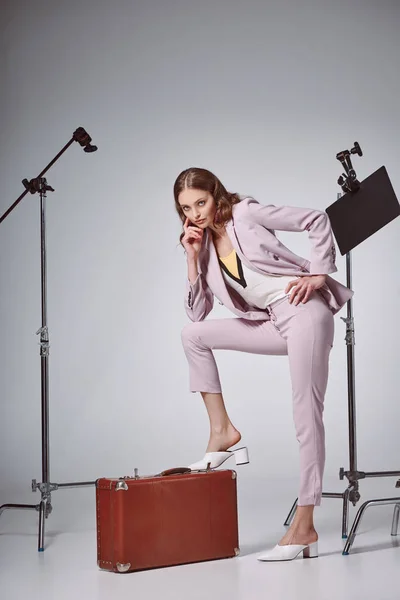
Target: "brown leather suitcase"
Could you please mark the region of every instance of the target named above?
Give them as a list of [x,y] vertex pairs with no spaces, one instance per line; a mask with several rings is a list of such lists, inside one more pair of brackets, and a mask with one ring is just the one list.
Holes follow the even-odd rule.
[[116,572],[126,572],[233,557],[239,555],[236,472],[232,470],[191,471],[187,468],[177,468],[165,471],[157,475],[139,477],[135,468],[135,476],[116,479],[100,478],[96,482],[97,552],[97,563],[100,568]]

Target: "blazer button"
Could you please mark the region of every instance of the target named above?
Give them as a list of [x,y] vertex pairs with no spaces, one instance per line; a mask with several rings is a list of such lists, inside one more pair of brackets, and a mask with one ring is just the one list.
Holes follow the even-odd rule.
[[279,260],[279,258],[277,254],[274,254],[273,257],[275,260]]

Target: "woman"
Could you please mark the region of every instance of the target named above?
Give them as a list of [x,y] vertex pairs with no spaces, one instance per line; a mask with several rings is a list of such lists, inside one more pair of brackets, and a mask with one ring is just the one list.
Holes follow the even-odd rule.
[[[212,349],[227,349],[267,355],[288,355],[293,395],[293,414],[300,455],[300,488],[295,518],[281,541],[270,551],[261,555],[258,560],[292,560],[303,550],[303,556],[318,556],[317,544],[318,536],[313,523],[314,506],[320,506],[325,458],[323,407],[328,377],[328,364],[334,336],[334,316],[354,293],[328,275],[338,270],[335,264],[335,247],[328,217],[325,212],[304,208],[260,204],[255,199],[228,192],[216,176],[206,169],[190,168],[179,174],[174,186],[175,205],[184,227],[180,239],[186,253],[188,272],[185,300],[185,309],[191,321],[182,331],[182,342],[189,365],[190,391],[201,393],[210,419],[210,436],[205,456],[200,461],[189,466],[194,469],[216,468],[234,454],[238,465],[248,462],[247,448],[228,450],[241,440],[241,434],[233,425],[226,411],[217,368]],[[278,240],[274,230],[308,231],[311,247],[311,261],[307,260],[293,253]],[[213,306],[214,296],[235,314],[237,318],[205,320]]]

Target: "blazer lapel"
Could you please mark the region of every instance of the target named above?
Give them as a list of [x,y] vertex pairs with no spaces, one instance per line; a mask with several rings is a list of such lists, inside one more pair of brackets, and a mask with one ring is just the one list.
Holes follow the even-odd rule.
[[[230,293],[227,288],[220,266],[217,253],[209,230],[206,230],[204,249],[205,254],[204,258],[205,270],[203,274],[211,290],[219,301],[238,316],[243,317],[249,308],[245,303],[244,299],[237,294],[234,290]],[[235,244],[235,249],[238,244]]]
[[205,261],[207,266],[206,269],[205,278],[210,288],[218,299],[226,306],[235,309],[225,284],[218,260],[218,256],[210,233],[206,230],[205,250],[206,254]]
[[260,269],[250,262],[244,254],[238,238],[233,220],[232,219],[226,223],[226,231],[231,242],[236,252],[243,263],[250,269],[262,274],[266,273]]

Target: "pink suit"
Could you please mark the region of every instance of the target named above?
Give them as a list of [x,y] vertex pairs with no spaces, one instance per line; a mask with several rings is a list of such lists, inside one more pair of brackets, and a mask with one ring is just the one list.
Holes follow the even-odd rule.
[[[300,478],[299,505],[320,505],[325,457],[325,438],[323,420],[324,398],[328,380],[329,358],[334,336],[334,316],[353,295],[353,291],[328,276],[324,287],[316,291],[305,304],[291,305],[286,298],[275,301],[264,310],[249,306],[237,292],[225,284],[211,236],[206,228],[198,260],[199,275],[194,283],[186,282],[185,309],[192,322],[185,326],[182,332],[182,341],[189,365],[190,391],[221,393],[221,387],[217,366],[211,349],[227,349],[267,355],[288,355],[292,386],[293,415],[300,456]],[[337,271],[335,263],[335,248],[328,216],[323,212],[306,208],[266,206],[249,197],[234,205],[232,218],[226,225],[227,233],[239,257],[246,266],[262,273],[290,275],[294,278],[310,274],[329,274]],[[311,247],[310,261],[294,254],[277,239],[274,230],[297,231],[308,231]],[[213,307],[214,296],[239,318],[205,319]]]

